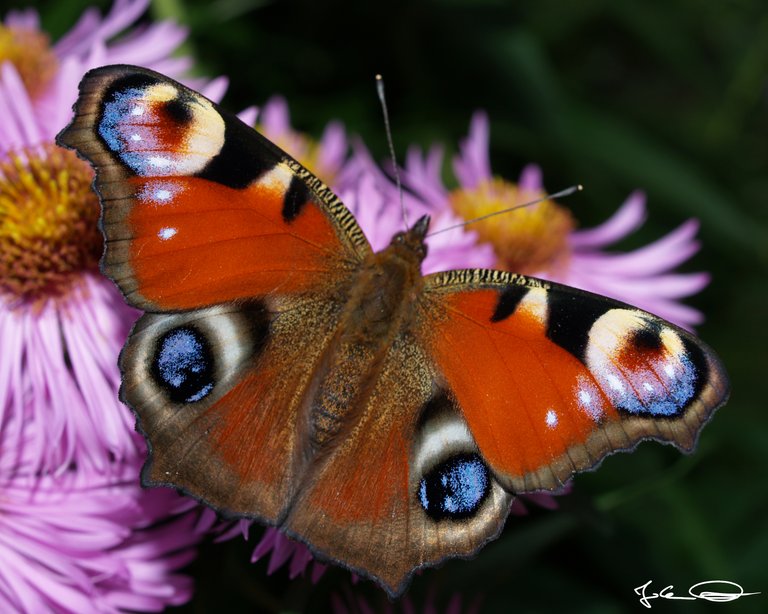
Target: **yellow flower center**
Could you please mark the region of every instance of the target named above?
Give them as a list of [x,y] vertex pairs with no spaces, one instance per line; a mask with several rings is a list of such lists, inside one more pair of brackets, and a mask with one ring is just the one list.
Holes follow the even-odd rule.
[[322,164],[320,157],[320,144],[313,139],[301,133],[290,130],[278,136],[270,135],[260,123],[254,127],[275,144],[286,152],[325,183],[332,186],[335,177],[335,169],[331,169]]
[[26,150],[8,155],[7,159],[0,163],[0,294],[24,300],[37,302],[65,295],[84,270],[97,270],[102,248],[102,238],[98,229],[99,207],[97,198],[91,189],[93,174],[89,165],[78,159],[74,153],[52,145],[43,146],[41,151]]
[[[527,274],[551,270],[557,267],[568,255],[568,234],[574,227],[574,221],[569,211],[549,199],[537,204],[525,207],[472,224],[467,229],[477,232],[480,240],[491,244],[499,260],[498,267]],[[473,189],[457,189],[449,196],[454,211],[466,220],[473,219],[541,198],[545,194],[519,189],[516,185],[499,178],[494,178],[480,184]]]
[[0,24],[0,64],[9,61],[14,65],[31,97],[39,95],[56,72],[58,62],[56,56],[50,47],[50,41],[46,34],[38,30],[26,28],[10,28]]

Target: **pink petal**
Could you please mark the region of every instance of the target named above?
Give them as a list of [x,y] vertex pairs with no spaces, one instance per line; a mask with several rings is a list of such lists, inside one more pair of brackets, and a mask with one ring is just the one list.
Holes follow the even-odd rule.
[[348,147],[345,128],[340,122],[330,122],[325,129],[319,143],[319,166],[332,172],[336,173],[343,163],[347,153]]
[[[189,77],[187,74],[192,68],[194,64],[193,59],[189,57],[183,56],[181,57],[157,57],[145,63],[151,69],[176,79],[182,82],[193,90],[200,91],[206,87],[207,79]],[[112,61],[111,54],[108,61]]]
[[21,129],[13,119],[14,113],[12,109],[13,102],[13,98],[7,90],[3,82],[0,80],[0,115],[7,120],[0,122],[0,141],[6,152],[19,149],[25,145]]
[[72,106],[75,100],[79,82],[83,75],[84,67],[80,61],[70,56],[59,61],[59,69],[47,89],[36,101],[36,116],[41,129],[42,140],[52,142],[57,134],[72,120]]
[[518,182],[518,188],[522,191],[537,193],[544,191],[541,168],[535,164],[528,164],[522,169]]
[[238,118],[244,123],[249,126],[254,126],[256,122],[259,112],[259,108],[255,106],[250,106],[243,110],[237,114]]
[[204,96],[217,103],[221,101],[228,88],[229,80],[227,77],[221,76],[209,81],[200,91]]
[[[659,297],[653,293],[635,293],[632,287],[624,285],[614,284],[614,279],[601,278],[600,276],[581,275],[576,271],[572,271],[567,281],[570,285],[626,302],[676,324],[688,329],[703,321],[703,316],[698,310],[671,300]],[[698,283],[703,283],[704,279],[700,278]],[[626,294],[627,290],[631,291],[631,295]]]
[[259,122],[264,129],[265,133],[271,138],[276,139],[291,131],[290,119],[287,102],[282,96],[272,96],[265,104],[262,108],[259,118]]
[[297,548],[290,562],[289,569],[289,578],[294,579],[305,572],[308,566],[313,560],[312,554],[308,548],[306,546]]
[[32,105],[24,85],[14,65],[9,62],[4,62],[0,68],[0,73],[2,77],[2,86],[6,93],[8,108],[11,113],[3,117],[3,123],[15,121],[22,141],[16,146],[24,146],[37,145],[42,141],[40,132],[32,109]]
[[652,275],[667,271],[686,261],[699,250],[699,243],[693,240],[699,226],[697,220],[689,220],[675,230],[658,240],[634,251],[622,254],[578,253],[573,254],[573,267],[598,271],[602,274],[615,274],[627,277],[628,276]]
[[272,527],[268,527],[254,550],[251,557],[251,562],[255,562],[274,549],[280,536],[279,530]]
[[526,500],[545,509],[552,510],[558,509],[559,506],[556,498],[552,494],[546,493],[532,493],[523,495]]
[[528,511],[520,497],[516,497],[512,502],[510,509],[510,514],[516,516],[520,516],[527,515]]
[[707,273],[688,273],[684,274],[671,274],[631,278],[616,276],[592,276],[593,284],[601,287],[612,295],[636,305],[639,301],[658,298],[664,299],[685,297],[697,293],[709,283],[711,276]]
[[99,23],[98,14],[91,11],[86,11],[69,36],[64,36],[59,44],[54,46],[54,50],[61,55],[65,53],[72,55],[85,53],[95,39],[105,40],[116,34],[136,21],[145,12],[150,0],[117,0],[112,4],[112,9],[105,17],[103,21]]
[[61,57],[75,53],[77,48],[82,45],[84,39],[97,30],[100,19],[100,14],[97,8],[88,8],[83,13],[80,18],[76,23],[53,47],[54,51]]
[[271,575],[285,564],[294,551],[296,545],[291,540],[281,533],[278,533],[275,539],[275,545],[274,545],[267,569],[267,575]]
[[14,9],[8,12],[2,21],[5,26],[10,28],[17,29],[40,30],[39,15],[34,9],[29,8],[20,10]]
[[574,231],[569,238],[570,245],[577,248],[592,247],[602,247],[615,242],[629,234],[641,226],[646,217],[645,194],[640,191],[634,191],[625,201],[616,213],[604,223],[591,229]]
[[459,155],[454,158],[454,172],[462,187],[471,189],[475,187],[481,182],[492,178],[492,174],[489,157],[489,122],[487,114],[481,111],[476,111],[471,119],[468,137],[461,141]]
[[317,584],[327,569],[328,566],[315,560],[312,566],[312,570],[310,576],[310,580],[313,584]]
[[[169,59],[170,55],[181,45],[188,35],[187,29],[169,21],[163,21],[140,30],[135,30],[127,36],[112,44],[107,47],[108,61],[112,63],[130,63],[143,66],[152,66],[156,62]],[[184,61],[189,65],[189,59]]]
[[440,174],[442,165],[443,151],[440,146],[433,146],[429,151],[425,160],[419,148],[411,147],[407,150],[406,165],[402,172],[403,184],[422,199],[429,207],[438,210],[449,207],[448,192],[443,185]]

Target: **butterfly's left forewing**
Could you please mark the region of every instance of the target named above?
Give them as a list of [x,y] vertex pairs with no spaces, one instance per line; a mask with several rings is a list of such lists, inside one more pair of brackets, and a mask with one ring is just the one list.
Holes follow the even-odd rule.
[[729,390],[726,374],[716,355],[693,335],[657,317],[617,301],[564,286],[504,272],[485,270],[462,270],[428,276],[422,304],[430,323],[421,330],[422,339],[466,420],[484,458],[505,486],[515,493],[558,488],[574,473],[593,467],[610,452],[631,449],[642,439],[650,438],[673,444],[685,451],[693,450],[699,431],[715,410],[725,402]]
[[116,282],[132,305],[151,312],[191,309],[273,293],[295,295],[343,280],[371,250],[352,215],[327,186],[293,159],[232,114],[182,84],[150,70],[128,66],[108,66],[90,71],[81,82],[74,120],[58,137],[58,142],[88,159],[96,167],[96,188],[102,204],[102,226],[107,244],[101,267]]

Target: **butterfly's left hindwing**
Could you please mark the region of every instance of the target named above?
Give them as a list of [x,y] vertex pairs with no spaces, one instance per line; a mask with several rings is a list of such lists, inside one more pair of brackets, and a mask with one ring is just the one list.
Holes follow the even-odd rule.
[[715,354],[691,334],[651,314],[607,298],[560,285],[500,271],[466,270],[441,273],[427,277],[423,308],[430,325],[422,327],[422,337],[440,373],[457,402],[486,461],[510,491],[521,492],[559,488],[573,473],[593,467],[608,453],[632,448],[642,439],[651,438],[670,443],[687,452],[693,449],[700,429],[728,396],[727,376]]
[[135,409],[138,418],[137,427],[145,434],[151,453],[142,473],[144,485],[172,485],[191,494],[223,512],[256,518],[277,525],[297,492],[302,474],[307,470],[307,421],[301,393],[310,386],[312,372],[338,321],[338,306],[323,293],[311,297],[269,297],[173,314],[145,314],[135,326],[119,360],[122,372],[121,399]]

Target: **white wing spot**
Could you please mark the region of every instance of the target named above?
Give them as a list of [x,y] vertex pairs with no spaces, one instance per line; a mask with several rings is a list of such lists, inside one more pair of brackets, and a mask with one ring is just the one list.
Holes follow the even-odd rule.
[[158,232],[158,237],[162,240],[167,240],[176,235],[178,229],[170,227],[163,227]]
[[584,389],[580,389],[578,393],[579,398],[582,403],[586,406],[590,405],[592,401],[592,397],[588,391]]
[[606,377],[610,387],[614,390],[621,393],[625,390],[624,385],[615,374],[609,373]]
[[171,166],[173,162],[169,158],[160,156],[150,156],[147,161],[152,166],[158,168],[167,168]]
[[558,418],[556,412],[551,409],[547,411],[545,420],[548,427],[553,428],[558,424]]

